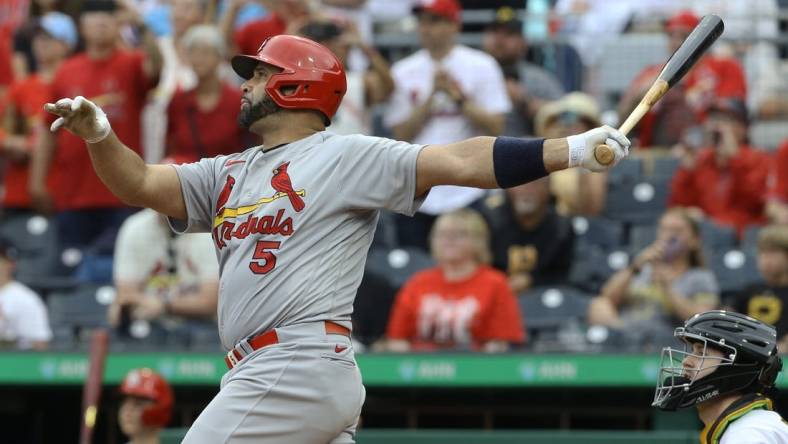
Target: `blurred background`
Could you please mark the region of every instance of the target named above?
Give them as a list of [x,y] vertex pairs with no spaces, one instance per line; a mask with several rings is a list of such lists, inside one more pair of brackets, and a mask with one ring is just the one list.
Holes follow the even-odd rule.
[[[776,325],[782,352],[788,349],[788,151],[788,0],[431,0],[0,0],[0,158],[3,183],[0,204],[0,423],[6,443],[77,442],[90,334],[107,328],[112,336],[94,442],[127,443],[119,419],[121,381],[132,368],[151,367],[173,386],[175,401],[161,442],[176,442],[214,394],[225,371],[215,321],[219,272],[210,235],[173,235],[157,212],[125,207],[95,177],[82,141],[65,133],[51,134],[41,105],[58,98],[84,95],[104,108],[118,136],[150,162],[179,163],[239,151],[259,143],[236,125],[241,81],[228,66],[234,53],[254,53],[265,38],[282,33],[304,35],[330,47],[347,67],[349,90],[329,131],[390,137],[425,144],[450,142],[473,136],[564,137],[604,124],[615,126],[633,109],[670,55],[704,14],[718,14],[725,22],[725,32],[715,45],[632,132],[633,154],[606,175],[571,170],[517,188],[493,191],[453,187],[437,187],[414,218],[382,213],[355,304],[353,337],[368,394],[357,442],[366,443],[678,443],[696,442],[700,424],[693,409],[667,414],[651,408],[661,347],[673,344],[672,330],[695,313],[715,308],[733,309]],[[778,411],[788,415],[785,375],[779,378]]]

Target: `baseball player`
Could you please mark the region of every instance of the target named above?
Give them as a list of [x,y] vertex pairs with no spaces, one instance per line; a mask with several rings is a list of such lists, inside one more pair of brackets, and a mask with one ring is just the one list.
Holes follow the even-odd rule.
[[62,126],[85,140],[96,172],[112,192],[130,205],[150,207],[168,216],[177,232],[212,232],[220,267],[218,327],[230,370],[222,379],[220,391],[199,416],[185,437],[184,443],[276,443],[305,444],[352,443],[365,394],[350,342],[351,311],[381,208],[413,215],[432,186],[445,184],[491,188],[515,186],[572,166],[601,172],[608,168],[595,161],[594,146],[604,142],[611,144],[617,162],[628,154],[629,141],[616,130],[604,126],[566,139],[538,140],[479,137],[451,144],[424,146],[362,135],[339,136],[325,131],[346,90],[345,72],[336,56],[323,46],[305,38],[283,35],[267,39],[255,55],[238,55],[231,60],[235,71],[244,78],[238,123],[260,136],[263,144],[233,155],[216,157],[185,165],[148,165],[116,137],[101,109],[82,97],[60,99],[44,109],[61,117],[51,124],[53,132]]
[[782,359],[778,356],[776,331],[773,327],[746,315],[728,311],[713,310],[695,315],[675,331],[675,336],[686,344],[684,352],[668,347],[663,349],[657,386],[653,405],[667,411],[696,406],[705,427],[700,436],[700,444],[788,444],[788,426],[781,416],[773,410],[772,400],[768,397],[782,368]]
[[160,442],[159,433],[169,422],[174,401],[173,392],[169,385],[159,374],[148,368],[130,370],[124,379],[119,390],[123,398],[118,414],[118,422],[122,432],[130,439],[129,444],[156,444]]

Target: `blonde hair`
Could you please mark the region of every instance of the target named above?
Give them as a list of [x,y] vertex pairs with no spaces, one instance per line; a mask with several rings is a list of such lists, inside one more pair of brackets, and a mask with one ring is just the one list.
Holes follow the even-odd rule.
[[492,253],[490,247],[490,234],[489,229],[485,220],[477,211],[467,208],[463,208],[443,214],[437,218],[431,230],[430,239],[434,236],[437,225],[443,220],[455,220],[461,223],[468,232],[471,238],[475,248],[477,262],[481,264],[490,264],[492,261]]
[[776,249],[781,249],[788,252],[788,226],[782,225],[770,225],[761,230],[758,235],[758,246],[759,250]]
[[203,44],[212,47],[216,50],[220,57],[224,57],[226,52],[226,46],[225,41],[218,27],[211,25],[204,24],[200,25],[196,25],[189,28],[181,39],[181,42],[187,50],[191,50],[194,45]]

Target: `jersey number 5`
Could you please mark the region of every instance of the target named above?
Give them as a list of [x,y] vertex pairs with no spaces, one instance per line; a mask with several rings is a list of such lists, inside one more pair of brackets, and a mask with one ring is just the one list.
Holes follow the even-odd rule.
[[253,261],[249,263],[249,267],[252,272],[256,274],[265,274],[273,270],[276,264],[276,257],[270,250],[275,250],[279,249],[281,242],[277,241],[264,241],[262,240],[257,242],[253,257]]

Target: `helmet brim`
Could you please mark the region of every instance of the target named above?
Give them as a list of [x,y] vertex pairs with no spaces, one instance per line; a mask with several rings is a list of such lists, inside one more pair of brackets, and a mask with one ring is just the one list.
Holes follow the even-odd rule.
[[237,55],[232,57],[231,61],[231,65],[234,71],[241,77],[246,80],[250,79],[253,76],[255,68],[260,64],[265,62],[254,56],[248,55]]

